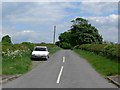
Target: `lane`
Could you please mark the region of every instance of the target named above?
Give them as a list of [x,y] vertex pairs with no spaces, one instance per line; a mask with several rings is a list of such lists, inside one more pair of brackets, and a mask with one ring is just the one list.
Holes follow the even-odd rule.
[[69,50],[61,50],[49,58],[49,60],[39,65],[34,69],[28,73],[15,80],[12,81],[5,84],[3,84],[3,88],[116,88],[116,86],[110,83],[97,73],[91,66],[87,61],[81,58],[76,54],[73,51]]
[[58,77],[58,75],[60,71],[61,67],[63,63],[62,60],[65,53],[64,54],[64,50],[62,51],[60,51],[55,54],[49,58],[49,60],[43,63],[42,63],[30,72],[15,80],[13,80],[13,81],[6,84],[3,84],[3,88],[54,88],[52,87],[57,88],[57,84],[56,81]]
[[106,80],[93,69],[89,63],[85,60],[81,58],[76,54],[72,51],[70,50],[66,50],[65,53],[66,62],[64,64],[64,69],[62,75],[60,85],[59,83],[59,88],[115,88],[116,86],[110,83]]

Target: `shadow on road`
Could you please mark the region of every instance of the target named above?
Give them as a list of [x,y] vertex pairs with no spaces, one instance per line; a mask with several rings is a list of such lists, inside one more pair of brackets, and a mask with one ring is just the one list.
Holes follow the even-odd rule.
[[42,58],[31,58],[32,61],[47,61],[47,59],[42,59],[44,58],[40,59]]

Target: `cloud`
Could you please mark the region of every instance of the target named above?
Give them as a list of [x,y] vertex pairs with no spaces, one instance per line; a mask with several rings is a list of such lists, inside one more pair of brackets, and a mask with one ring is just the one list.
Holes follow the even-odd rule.
[[[57,26],[56,39],[57,41],[58,39],[57,38],[59,34],[70,29],[71,23],[70,21],[78,16],[79,17],[83,17],[88,19],[92,25],[93,25],[98,28],[100,33],[103,35],[104,39],[105,40],[112,41],[116,42],[117,38],[117,23],[116,25],[117,19],[117,13],[116,15],[117,8],[116,3],[98,2],[85,2],[77,3],[79,2],[74,3],[68,2],[33,2],[16,2],[12,3],[8,2],[4,2],[2,6],[2,12],[3,18],[2,16],[3,22],[3,35],[9,34],[13,39],[13,42],[16,43],[24,41],[41,42],[52,42],[53,36],[53,26],[55,25]],[[111,37],[110,37],[106,35],[111,35]]]
[[118,4],[117,2],[82,2],[81,6],[81,10],[83,14],[84,13],[95,16],[98,15],[106,15],[107,14],[108,15],[115,12],[112,12],[116,10],[117,12]]
[[118,15],[114,14],[112,14],[108,16],[97,16],[93,17],[95,16],[91,17],[88,17],[88,18],[90,21],[91,22],[95,25],[100,27],[104,27],[109,25],[109,27],[117,27],[118,22],[117,24],[118,20]]
[[[11,4],[10,6],[12,5],[11,9],[10,7],[8,7],[10,3],[6,3],[4,4],[3,5],[3,9],[4,7],[3,14],[3,20],[7,20],[13,23],[17,23],[19,22],[23,23],[40,24],[45,24],[54,23],[62,19],[66,16],[69,14],[63,10],[65,9],[63,8],[67,7],[71,7],[73,6],[68,3],[19,3],[21,4],[15,3]],[[13,12],[13,8],[16,8],[18,9],[15,9]],[[24,6],[21,8],[19,7]]]
[[[57,37],[58,35],[58,34],[66,30],[67,30],[68,25],[61,20],[68,16],[68,13],[63,9],[68,8],[75,8],[75,6],[70,3],[59,3],[53,2],[55,3],[48,3],[50,2],[45,3],[41,2],[42,3],[3,3],[3,27],[4,27],[3,31],[3,35],[9,34],[9,35],[13,37],[13,41],[16,42],[22,42],[24,38],[24,41],[31,41],[35,42],[40,41],[52,42],[53,34],[53,26],[56,25],[57,25],[58,30],[56,34]],[[21,24],[26,24],[32,27],[27,29],[32,29],[33,31],[26,30],[22,29],[20,31],[15,27]],[[22,36],[23,37],[18,37],[18,36]],[[22,27],[21,25],[20,29]],[[39,38],[40,37],[42,38]]]
[[14,27],[11,29],[11,31],[7,29],[5,30],[4,28],[3,35],[3,36],[8,35],[10,35],[12,39],[13,43],[29,42],[39,43],[44,42],[48,42],[48,43],[52,42],[52,36],[48,35],[51,34],[52,34],[52,32],[50,33],[43,32],[41,31],[27,30],[16,31]]
[[103,36],[104,40],[108,41],[117,42],[118,42],[118,15],[114,14],[107,16],[101,16],[91,17],[87,17],[87,18],[90,22],[91,24],[97,28],[98,28],[99,31],[102,36]]
[[2,0],[2,2],[119,2],[119,0],[101,0],[103,1],[99,0],[83,0],[85,1],[81,0]]

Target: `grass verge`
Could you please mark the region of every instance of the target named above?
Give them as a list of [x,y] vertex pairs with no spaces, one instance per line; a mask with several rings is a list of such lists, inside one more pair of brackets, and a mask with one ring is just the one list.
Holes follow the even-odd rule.
[[[1,65],[2,69],[2,73],[0,73],[0,74],[7,75],[22,74],[23,74],[31,70],[32,68],[32,60],[30,59],[32,50],[33,50],[34,46],[36,46],[36,44],[30,45],[32,44],[20,44],[16,45],[10,46],[5,45],[3,46],[2,57],[2,61],[1,59],[2,63],[2,67]],[[47,46],[49,50],[50,54],[51,55],[60,50],[61,49],[57,46],[52,44],[45,44],[45,46]],[[41,47],[41,44],[40,45]],[[42,45],[43,47],[43,44]]]
[[55,47],[51,48],[49,52],[50,52],[50,56],[51,55],[55,53],[60,50],[61,50],[61,48],[57,46],[53,46]]
[[3,62],[1,63],[3,64],[2,69],[3,69],[2,72],[3,75],[7,75],[20,74],[26,73],[27,71],[31,70],[31,64],[30,55],[23,55],[22,57],[18,56],[14,59],[12,59],[10,60],[9,58],[5,57]]
[[91,52],[78,49],[75,49],[74,51],[79,54],[79,55],[87,60],[88,60],[88,61],[95,69],[97,71],[104,76],[110,76],[120,74],[120,66],[119,68],[120,64],[120,63],[116,62],[113,60],[108,59],[104,57],[97,55],[96,54]]

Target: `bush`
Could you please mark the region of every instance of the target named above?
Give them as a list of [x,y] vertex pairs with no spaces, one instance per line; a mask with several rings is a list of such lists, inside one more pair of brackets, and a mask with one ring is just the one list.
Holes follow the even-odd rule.
[[2,37],[2,44],[12,44],[11,37],[9,35],[5,35],[7,36]]
[[120,58],[120,44],[84,44],[80,46],[79,45],[79,49],[85,50],[96,53],[97,54],[107,57],[107,58],[116,59]]
[[118,49],[118,45],[113,44],[110,44],[106,45],[103,49],[104,56],[105,54],[108,58],[109,57],[113,58],[120,57],[119,53],[118,55],[119,50]]
[[71,49],[71,45],[69,43],[63,42],[62,42],[60,46],[62,48],[67,49]]
[[27,45],[19,44],[15,44],[11,45],[2,45],[2,73],[5,74],[21,74],[27,72],[29,69],[30,71],[31,65],[31,61],[30,59],[31,51]]

